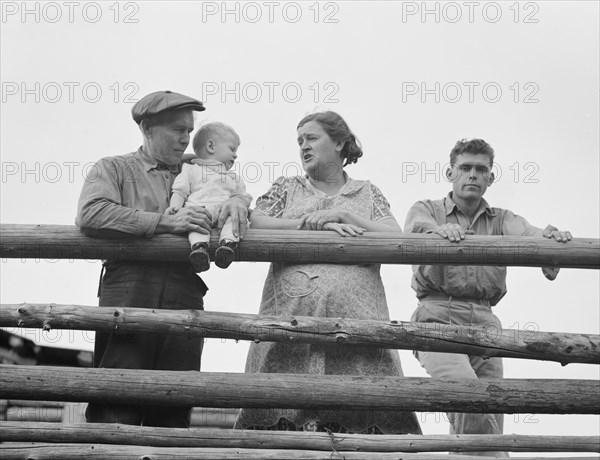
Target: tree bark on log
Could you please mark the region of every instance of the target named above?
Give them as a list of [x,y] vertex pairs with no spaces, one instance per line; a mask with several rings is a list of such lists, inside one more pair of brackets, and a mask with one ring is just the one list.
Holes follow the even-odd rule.
[[[368,232],[359,237],[342,237],[331,231],[248,230],[236,251],[236,261],[307,263],[365,264],[370,263],[403,264],[487,265],[526,266],[556,266],[570,268],[600,269],[600,239],[576,238],[565,244],[544,238],[469,235],[461,242],[453,243],[437,235]],[[135,238],[124,235],[100,231],[94,236],[84,234],[74,226],[3,224],[0,227],[0,257],[5,258],[59,259],[175,261],[184,262],[188,260],[189,244],[186,236],[166,235],[156,235],[151,238]],[[218,234],[213,232],[211,240],[210,253],[212,258],[218,243]]]
[[159,371],[103,368],[97,369],[85,369],[62,367],[0,365],[0,399],[28,399],[125,404],[172,405],[213,407],[280,408],[426,411],[437,412],[585,414],[600,414],[600,381],[567,379],[466,379],[450,381],[424,378],[291,374],[204,373],[193,371]]
[[[311,450],[249,449],[187,448],[109,445],[103,444],[54,444],[12,445],[0,446],[0,455],[3,460],[76,460],[84,459],[121,460],[127,459],[138,460],[187,459],[214,460],[279,460],[283,459],[298,460],[330,460],[342,457],[334,451],[327,452]],[[375,460],[489,460],[489,457],[481,456],[451,455],[439,453],[430,453],[426,454],[416,453],[390,452],[343,452],[343,458],[350,460],[369,458]],[[571,457],[563,456],[551,458],[561,460],[589,460],[590,457]],[[523,460],[546,460],[546,457],[519,457]]]
[[555,361],[564,365],[568,363],[585,363],[600,364],[600,336],[591,334],[580,334],[515,330],[500,330],[495,327],[486,328],[432,323],[388,322],[342,318],[292,317],[263,316],[250,314],[224,313],[193,310],[156,310],[139,308],[99,307],[72,305],[38,304],[2,304],[0,308],[0,326],[36,328],[131,332],[147,332],[239,340],[352,345],[382,348],[389,348],[469,354],[487,357],[504,357]]
[[89,443],[169,447],[189,447],[263,449],[267,447],[271,449],[312,450],[331,451],[332,445],[337,451],[376,452],[458,452],[483,451],[540,452],[600,452],[600,440],[593,436],[536,436],[514,435],[384,435],[334,434],[302,432],[204,429],[184,429],[145,427],[117,424],[86,424],[26,423],[7,422],[0,425],[0,438],[5,442],[80,443]]

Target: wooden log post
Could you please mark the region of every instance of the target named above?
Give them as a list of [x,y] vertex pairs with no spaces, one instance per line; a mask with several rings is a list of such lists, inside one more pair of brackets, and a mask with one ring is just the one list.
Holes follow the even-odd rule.
[[0,398],[51,400],[124,404],[174,405],[214,407],[284,408],[369,410],[440,411],[486,413],[600,414],[599,381],[567,379],[466,379],[450,381],[425,378],[292,374],[252,374],[156,371],[106,368],[90,369],[60,367],[0,365]]
[[482,451],[541,452],[600,452],[600,438],[592,436],[537,436],[515,435],[388,435],[332,434],[322,433],[249,430],[184,429],[144,427],[116,424],[72,424],[68,425],[52,423],[7,422],[0,425],[0,438],[5,442],[82,443],[114,444],[165,447],[196,447],[261,449],[267,446],[271,449],[311,450],[330,451],[334,447],[337,451],[378,452],[461,452]]
[[[392,264],[496,265],[517,266],[555,266],[573,268],[600,269],[600,239],[576,238],[565,244],[544,238],[469,235],[461,242],[453,243],[436,235],[368,232],[359,237],[342,237],[331,231],[304,231],[248,230],[236,251],[236,261],[308,263],[330,263],[353,264],[377,263]],[[189,254],[189,244],[185,236],[157,235],[151,238],[134,238],[102,232],[94,236],[85,235],[75,226],[1,224],[0,229],[0,257],[5,258],[27,258],[53,260],[58,259],[176,261],[187,262]],[[211,257],[218,244],[218,234],[213,233],[211,241]]]
[[0,421],[6,421],[7,419],[8,400],[2,399],[0,399]]
[[103,307],[45,304],[2,304],[0,308],[0,327],[34,327],[48,329],[68,329],[129,332],[148,332],[240,340],[353,345],[383,348],[390,348],[472,354],[487,357],[505,357],[556,361],[564,365],[568,363],[589,363],[600,364],[600,335],[550,332],[538,332],[439,324],[434,323],[386,322],[370,320],[354,320],[346,318],[281,317],[246,314],[210,312],[193,310],[156,310],[137,308]]

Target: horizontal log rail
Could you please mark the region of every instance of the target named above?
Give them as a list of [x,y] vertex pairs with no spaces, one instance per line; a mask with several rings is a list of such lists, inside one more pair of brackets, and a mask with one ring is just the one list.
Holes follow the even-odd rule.
[[[71,424],[78,423],[83,423],[85,419],[84,414],[85,403],[72,403],[66,402],[44,401],[0,400],[0,433],[3,425],[1,421],[16,422],[62,422]],[[239,408],[216,408],[196,407],[192,409],[190,426],[198,428],[220,428],[229,429],[233,427],[239,411]],[[0,434],[0,441],[4,440]],[[56,427],[55,423],[50,424]]]
[[[366,458],[376,460],[489,460],[490,457],[435,453],[371,452],[344,452],[332,451],[328,452],[312,450],[301,450],[226,448],[196,448],[162,447],[98,444],[19,444],[15,445],[7,444],[0,445],[0,457],[4,460],[79,460],[83,458],[97,460],[170,460],[174,459],[223,460],[279,460],[283,459],[296,460],[362,460]],[[589,460],[590,457],[553,456],[551,460]],[[518,457],[523,460],[535,460],[550,459],[545,457]]]
[[211,407],[284,408],[371,410],[437,411],[509,413],[600,414],[600,382],[591,380],[543,379],[464,379],[451,381],[423,378],[292,374],[257,374],[156,371],[106,368],[90,369],[58,367],[0,365],[0,399],[56,400],[78,402],[100,402],[122,404],[181,405]]
[[[518,266],[555,266],[571,268],[600,269],[600,239],[576,238],[565,244],[542,238],[495,236],[468,236],[459,243],[452,243],[436,235],[388,233],[377,233],[369,232],[360,237],[340,237],[335,232],[301,231],[248,230],[236,253],[236,261],[308,263],[324,263],[363,264],[368,263],[407,264],[495,265]],[[151,238],[136,238],[113,235],[107,236],[86,236],[74,226],[1,224],[0,229],[0,257],[5,258],[27,258],[53,260],[59,259],[173,261],[188,261],[189,245],[186,236],[158,235]],[[211,241],[211,256],[219,239],[214,232]]]
[[357,345],[361,346],[473,354],[488,357],[504,357],[555,361],[564,365],[568,363],[585,363],[600,364],[600,335],[496,329],[495,325],[488,328],[428,323],[388,322],[369,320],[354,320],[346,318],[286,317],[264,316],[249,314],[225,313],[190,310],[156,310],[137,308],[103,307],[45,304],[1,304],[0,309],[0,327],[28,327],[50,329],[65,329],[130,332],[148,332],[240,340],[306,343]]
[[17,407],[18,408],[58,408],[62,409],[66,403],[63,401],[46,401],[41,404],[40,401],[32,400],[24,400],[12,399],[10,400],[6,400],[7,405],[13,408]]
[[0,439],[6,442],[89,443],[167,447],[204,447],[219,448],[272,449],[315,450],[331,451],[332,447],[339,451],[378,452],[453,452],[492,451],[530,452],[600,452],[600,438],[593,436],[537,436],[515,435],[384,435],[334,434],[303,432],[203,429],[184,429],[145,427],[116,424],[68,424],[20,422],[5,422],[0,424]]

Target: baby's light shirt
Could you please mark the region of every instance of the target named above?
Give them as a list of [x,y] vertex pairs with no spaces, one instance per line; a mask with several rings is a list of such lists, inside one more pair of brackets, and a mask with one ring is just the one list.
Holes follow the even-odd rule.
[[241,196],[247,203],[248,208],[252,200],[252,196],[246,192],[246,187],[242,178],[237,172],[232,169],[227,170],[224,164],[215,160],[194,159],[191,164],[184,163],[180,174],[176,177],[172,187],[173,194],[177,194],[184,198],[186,204],[203,205],[210,205],[219,204],[234,196]]

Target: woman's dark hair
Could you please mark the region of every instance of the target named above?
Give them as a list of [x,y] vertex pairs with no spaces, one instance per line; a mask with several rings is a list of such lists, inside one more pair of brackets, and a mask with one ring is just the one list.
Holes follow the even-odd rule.
[[306,116],[299,122],[297,129],[309,122],[314,121],[318,123],[335,143],[339,141],[344,143],[341,153],[345,161],[344,166],[354,163],[364,154],[359,142],[349,128],[347,124],[341,116],[335,112],[330,111],[312,113]]

